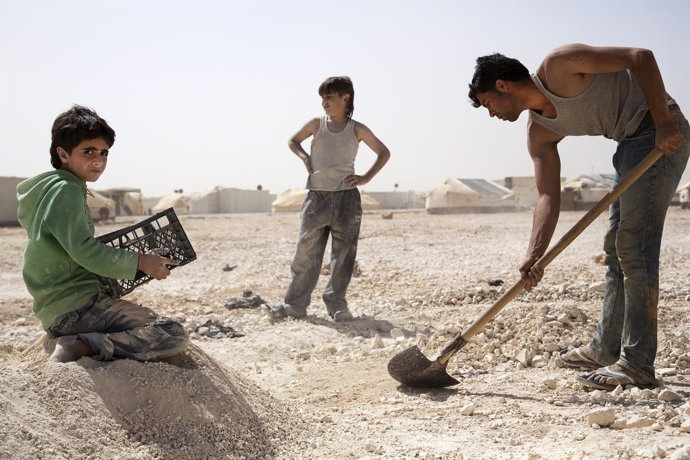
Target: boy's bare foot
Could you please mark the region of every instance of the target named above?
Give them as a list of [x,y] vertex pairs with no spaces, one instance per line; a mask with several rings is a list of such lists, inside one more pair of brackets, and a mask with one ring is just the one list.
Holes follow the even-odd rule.
[[84,356],[90,356],[94,354],[94,352],[90,346],[77,338],[77,336],[64,336],[58,338],[55,347],[54,351],[49,358],[49,361],[64,363],[68,362],[75,361]]

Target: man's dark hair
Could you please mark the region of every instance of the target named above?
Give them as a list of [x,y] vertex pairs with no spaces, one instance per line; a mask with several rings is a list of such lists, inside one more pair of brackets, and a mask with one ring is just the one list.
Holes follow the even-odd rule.
[[329,77],[319,86],[318,93],[321,96],[337,93],[340,97],[346,94],[350,95],[346,109],[346,116],[351,119],[354,109],[354,91],[353,84],[350,78],[346,76],[339,76],[335,77]]
[[521,81],[530,78],[529,70],[516,59],[510,58],[498,53],[477,58],[474,75],[470,84],[469,98],[470,98],[474,107],[482,106],[477,97],[477,93],[495,90],[495,84],[497,80],[514,81]]
[[51,133],[52,139],[50,150],[51,160],[51,165],[56,169],[60,169],[62,164],[57,152],[57,148],[61,147],[69,153],[80,143],[85,140],[90,140],[98,138],[103,138],[110,148],[114,143],[115,137],[115,132],[107,123],[103,118],[99,117],[95,111],[86,107],[76,105],[58,116],[55,120],[53,124]]

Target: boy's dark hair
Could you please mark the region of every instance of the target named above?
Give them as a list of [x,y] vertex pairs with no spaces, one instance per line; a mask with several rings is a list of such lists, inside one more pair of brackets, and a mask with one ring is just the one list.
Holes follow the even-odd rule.
[[351,119],[354,109],[354,91],[353,84],[350,78],[346,76],[338,76],[336,77],[328,77],[319,87],[318,94],[323,97],[324,95],[336,93],[340,96],[347,94],[350,95],[346,109],[346,116]]
[[510,58],[498,53],[477,58],[474,75],[470,84],[469,98],[470,98],[474,107],[482,106],[476,94],[480,92],[484,92],[495,89],[495,84],[497,80],[513,81],[521,81],[530,78],[529,70],[516,59]]
[[85,140],[89,140],[99,138],[103,138],[110,147],[114,144],[115,136],[115,132],[107,123],[103,118],[99,117],[95,111],[86,107],[76,105],[58,116],[55,120],[53,124],[51,133],[52,141],[50,149],[51,161],[51,165],[56,169],[60,169],[62,164],[57,152],[57,148],[61,147],[69,153],[80,143]]

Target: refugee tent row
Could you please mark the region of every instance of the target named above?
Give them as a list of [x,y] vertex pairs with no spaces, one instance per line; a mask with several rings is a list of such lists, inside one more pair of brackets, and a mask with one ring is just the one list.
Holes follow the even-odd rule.
[[[308,189],[291,189],[277,196],[271,206],[272,212],[299,212],[304,201],[308,193]],[[380,203],[376,200],[367,194],[361,192],[361,205],[363,210],[370,210],[381,209]]]
[[482,179],[471,179],[449,178],[442,184],[432,190],[426,197],[425,210],[431,214],[501,212],[514,211],[520,208],[516,195],[509,189],[493,181]]
[[235,188],[215,187],[207,191],[200,193],[185,193],[181,191],[176,191],[162,197],[143,199],[144,205],[149,214],[159,212],[173,206],[177,214],[202,214],[271,212],[271,204],[275,197],[266,190],[244,190]]
[[[258,212],[298,212],[308,193],[308,189],[292,189],[278,195],[273,195],[264,190],[244,190],[217,187],[204,193],[198,194],[188,194],[178,191],[148,202],[150,213],[160,212],[170,207],[174,207],[176,214],[200,214]],[[380,209],[380,205],[377,201],[366,194],[361,193],[362,207],[365,210]]]
[[[534,177],[506,177],[503,186],[495,181],[479,179],[450,178],[427,194],[425,208],[430,214],[458,213],[501,212],[523,210],[533,208],[538,196]],[[561,210],[589,210],[606,194],[615,186],[615,177],[611,174],[589,174],[580,176],[567,182],[561,177]],[[690,199],[690,182],[686,187],[686,196]]]
[[[276,196],[265,190],[243,190],[234,188],[216,187],[203,193],[187,194],[178,191],[159,198],[143,198],[139,189],[110,189],[99,192],[90,190],[87,201],[94,220],[110,219],[118,215],[128,215],[151,214],[172,207],[180,214],[246,213],[257,212],[299,212],[307,193],[307,189],[292,189]],[[361,192],[363,210],[424,208],[431,214],[519,211],[532,208],[537,200],[536,184],[533,177],[506,177],[503,185],[496,181],[480,179],[449,178],[428,193],[410,192]],[[562,178],[561,210],[588,210],[614,187],[614,176],[610,174],[587,174],[566,182]],[[17,208],[16,187],[23,178],[0,176],[0,225],[15,225]],[[690,207],[690,182],[678,187],[673,204]]]

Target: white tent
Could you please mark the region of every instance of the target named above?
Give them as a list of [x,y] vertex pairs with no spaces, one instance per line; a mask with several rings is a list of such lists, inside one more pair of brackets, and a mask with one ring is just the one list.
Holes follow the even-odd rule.
[[89,210],[93,221],[104,221],[108,219],[114,219],[116,215],[116,202],[100,193],[90,189],[88,189],[86,199]]
[[591,174],[589,175],[583,175],[564,183],[562,187],[561,198],[561,209],[566,210],[584,210],[589,209],[602,199],[615,185],[615,177],[611,174]]
[[[296,212],[300,211],[303,203],[308,193],[308,189],[291,189],[278,195],[272,203],[271,207],[273,212]],[[380,205],[378,201],[371,197],[361,192],[361,205],[363,210],[367,210],[380,209]]]
[[195,193],[190,195],[190,199],[191,213],[198,214],[225,213],[245,213],[268,212],[271,210],[271,203],[276,197],[266,190],[249,190],[217,186],[202,193]]
[[295,212],[300,210],[303,202],[308,192],[308,189],[291,189],[278,195],[271,205],[272,212]]
[[155,214],[169,208],[173,207],[176,214],[180,215],[183,214],[189,214],[191,207],[191,198],[179,192],[175,192],[161,198],[158,202],[152,209]]
[[375,199],[369,195],[362,193],[361,194],[361,206],[363,210],[373,210],[380,209],[381,207],[379,202]]
[[427,211],[432,214],[478,212],[492,212],[515,211],[518,206],[515,194],[509,189],[489,180],[481,179],[470,179],[450,178],[427,194],[425,207]]

